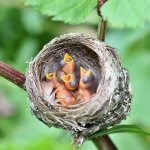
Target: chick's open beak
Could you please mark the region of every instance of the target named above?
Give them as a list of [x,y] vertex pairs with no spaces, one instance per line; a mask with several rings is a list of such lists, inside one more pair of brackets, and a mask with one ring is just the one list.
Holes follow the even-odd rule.
[[65,53],[64,59],[65,63],[71,63],[69,62],[74,61],[72,57],[67,53]]
[[47,79],[52,80],[55,78],[55,72],[53,73],[46,73],[45,75]]
[[81,77],[85,77],[85,76],[89,78],[89,80],[91,80],[93,75],[92,74],[91,70],[90,69],[86,70],[82,67],[80,67],[80,75]]
[[77,80],[76,82],[75,78],[73,74],[67,74],[69,75],[64,75],[61,77],[62,79],[65,84],[66,89],[73,90],[75,90],[76,89],[78,85],[77,84]]
[[82,67],[80,67],[80,78],[81,76],[80,80],[79,85],[81,88],[87,88],[91,86],[91,80],[93,79],[93,75],[90,69],[86,70]]
[[46,78],[52,82],[54,86],[54,88],[56,88],[58,81],[57,83],[56,73],[55,72],[53,73],[47,73],[45,74]]
[[73,73],[73,72],[75,68],[75,64],[73,58],[67,53],[66,53],[63,60],[60,61],[60,65],[62,66],[62,70],[67,74]]

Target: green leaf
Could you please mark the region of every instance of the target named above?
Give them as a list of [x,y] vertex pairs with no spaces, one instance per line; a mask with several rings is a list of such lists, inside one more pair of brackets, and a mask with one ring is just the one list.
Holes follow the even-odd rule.
[[[150,15],[149,17],[150,11],[149,7],[150,5],[150,0],[107,0],[109,1],[105,3],[102,8],[102,13],[103,15],[112,25],[120,27],[130,27],[134,28],[135,27],[144,25],[145,21],[150,21]],[[66,23],[76,24],[84,22],[89,14],[90,14],[96,5],[97,4],[97,0],[24,0],[27,5],[29,5],[33,6],[39,10],[44,14],[49,16],[53,16],[53,20],[56,20],[63,21]]]
[[27,5],[31,5],[35,7],[39,10],[44,14],[49,16],[53,16],[53,20],[58,20],[63,21],[66,23],[77,24],[85,21],[87,16],[89,15],[94,8],[95,7],[96,7],[97,0],[24,0]]
[[114,25],[117,26],[122,27],[126,26],[129,27],[133,27],[142,26],[147,20],[150,21],[150,10],[149,8],[150,4],[150,0],[115,0],[108,0],[108,2],[104,4],[102,9],[102,13],[106,19]]
[[96,136],[101,136],[109,134],[118,133],[135,133],[145,135],[150,136],[150,132],[148,132],[141,128],[136,125],[119,125],[115,126],[111,128],[106,129],[97,131],[97,132],[90,136],[89,138],[98,137]]

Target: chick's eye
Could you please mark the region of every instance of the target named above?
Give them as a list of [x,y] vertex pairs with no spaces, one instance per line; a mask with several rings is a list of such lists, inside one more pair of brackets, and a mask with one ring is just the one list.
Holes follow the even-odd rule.
[[83,78],[83,82],[86,83],[90,81],[90,77],[88,76],[84,76]]
[[77,85],[77,81],[76,80],[72,80],[71,82],[71,86],[75,87]]
[[61,66],[64,66],[65,65],[65,61],[63,60],[61,60],[60,63]]

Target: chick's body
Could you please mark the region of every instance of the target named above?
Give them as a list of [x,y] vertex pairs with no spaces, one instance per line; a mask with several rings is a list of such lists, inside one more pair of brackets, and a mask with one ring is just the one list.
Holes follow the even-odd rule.
[[91,97],[91,93],[90,88],[92,84],[92,80],[93,76],[91,70],[89,69],[90,70],[86,70],[82,67],[80,67],[80,76],[79,87],[77,99],[80,100],[86,100],[90,98]]
[[46,74],[47,79],[51,80],[50,81],[50,83],[52,83],[55,90],[54,93],[55,91],[56,98],[59,102],[61,104],[64,106],[69,105],[75,104],[76,102],[76,100],[72,93],[68,90],[66,89],[64,84],[57,81],[59,80],[57,79],[60,75],[64,75],[64,74],[63,72],[59,72],[59,74],[58,72],[56,77],[56,73],[52,73]]
[[68,74],[70,75],[64,75],[63,74],[62,79],[65,85],[66,89],[71,90],[76,90],[78,86],[78,84],[76,80],[74,75],[72,74]]
[[59,84],[56,90],[56,99],[58,99],[59,103],[65,106],[68,105],[72,105],[76,103],[76,100],[72,93],[66,89],[64,84]]
[[60,66],[58,70],[55,71],[57,72],[52,73],[48,73],[47,72],[46,77],[53,85],[54,92],[56,97],[56,101],[57,101],[64,106],[76,104],[76,99],[79,101],[86,100],[90,98],[92,94],[90,89],[91,87],[93,76],[93,75],[90,69],[87,70],[82,67],[80,67],[80,78],[78,82],[78,77],[76,73],[77,69],[75,69],[75,64],[73,58],[67,53],[66,53],[63,60],[60,61]]
[[87,89],[83,88],[79,88],[78,93],[77,101],[78,100],[88,100],[91,96],[91,92]]

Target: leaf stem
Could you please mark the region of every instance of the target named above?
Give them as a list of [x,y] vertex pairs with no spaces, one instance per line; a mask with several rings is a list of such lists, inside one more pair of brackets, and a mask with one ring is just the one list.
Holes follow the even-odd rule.
[[21,88],[25,90],[24,84],[25,80],[25,75],[23,75],[23,74],[19,72],[15,69],[7,64],[4,63],[0,61],[0,76],[1,76],[6,79],[10,81],[15,84]]

